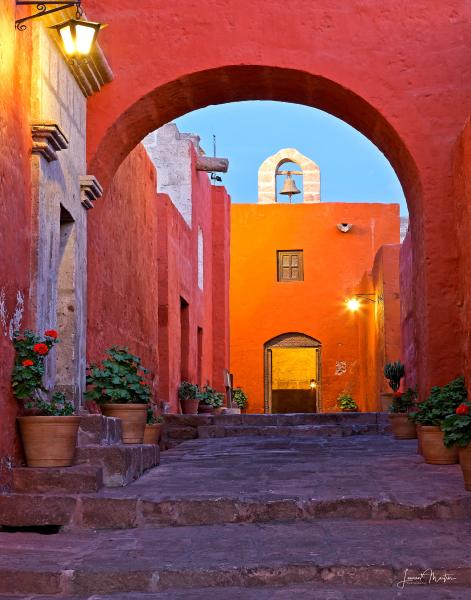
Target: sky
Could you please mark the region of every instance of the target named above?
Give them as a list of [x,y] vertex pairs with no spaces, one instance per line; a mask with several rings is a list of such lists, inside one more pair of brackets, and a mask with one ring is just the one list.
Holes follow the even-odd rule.
[[269,156],[283,148],[294,147],[317,163],[321,171],[321,202],[398,202],[401,206],[401,215],[408,215],[407,207],[401,185],[389,162],[377,147],[359,132],[344,122],[322,111],[309,107],[294,104],[266,101],[248,101],[207,107],[187,114],[174,121],[182,132],[197,133],[201,138],[201,144],[207,155],[213,155],[213,133],[217,142],[217,156],[229,158],[229,172],[222,175],[223,181],[234,202],[248,203],[257,202],[257,174],[260,164]]

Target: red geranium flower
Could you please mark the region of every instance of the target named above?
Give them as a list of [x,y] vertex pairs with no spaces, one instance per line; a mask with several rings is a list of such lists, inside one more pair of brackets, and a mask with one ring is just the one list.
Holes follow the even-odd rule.
[[52,329],[45,331],[45,336],[55,339],[57,339],[58,335],[57,331]]
[[393,396],[394,398],[398,398],[402,397],[402,392],[398,391],[394,391],[396,392],[393,392]]
[[22,362],[22,366],[26,367],[33,366],[34,364],[33,360],[27,359],[23,361]]
[[146,385],[148,384],[144,381],[140,381],[140,383],[139,381],[140,385]]
[[43,343],[38,343],[33,346],[33,351],[40,355],[46,355],[49,351],[49,349],[47,345]]
[[456,408],[456,414],[461,415],[465,415],[469,414],[469,407],[467,404],[463,403]]

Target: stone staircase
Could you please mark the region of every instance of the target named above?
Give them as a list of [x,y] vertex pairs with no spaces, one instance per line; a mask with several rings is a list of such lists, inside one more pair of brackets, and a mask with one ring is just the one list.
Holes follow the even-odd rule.
[[[15,472],[16,493],[0,497],[0,523],[14,528],[21,521],[37,528],[35,532],[19,532],[12,529],[0,534],[0,599],[71,598],[97,600],[290,600],[297,597],[315,600],[462,599],[471,598],[471,494],[464,490],[459,465],[426,466],[416,451],[416,441],[396,441],[386,434],[384,417],[326,417],[306,423],[298,415],[278,415],[279,424],[242,415],[235,424],[222,417],[169,417],[169,427],[193,427],[227,427],[221,437],[201,437],[180,443],[176,448],[162,454],[160,466],[126,486],[95,489],[101,467],[80,464],[50,480],[50,488],[38,473],[27,482],[27,472]],[[288,435],[286,428],[330,426],[338,428],[334,435]],[[235,427],[281,428],[254,435],[226,435]],[[421,578],[422,585],[400,585],[405,576]],[[363,432],[363,426],[372,427],[374,433]]]
[[306,437],[310,438],[316,436],[321,437],[361,435],[366,434],[381,434],[390,432],[390,428],[387,413],[321,413],[303,414],[253,414],[208,416],[204,415],[166,415],[165,419],[166,427],[165,434],[166,446],[171,449],[184,441],[199,438],[215,438],[241,436],[247,436]]

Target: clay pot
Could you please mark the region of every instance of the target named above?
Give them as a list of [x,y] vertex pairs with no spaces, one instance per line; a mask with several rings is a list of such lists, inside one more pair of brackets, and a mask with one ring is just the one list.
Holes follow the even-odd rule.
[[427,426],[421,425],[421,437],[422,453],[426,463],[431,464],[456,464],[458,461],[458,447],[446,448],[443,442],[444,435],[439,426]]
[[459,447],[459,462],[462,470],[464,481],[464,485],[466,490],[471,491],[471,444],[469,444],[465,447]]
[[146,424],[144,432],[143,444],[147,444],[158,445],[160,440],[161,432],[161,423],[156,423],[154,424]]
[[199,406],[198,407],[198,414],[206,414],[210,415],[213,414],[213,407],[207,404],[200,402]]
[[415,439],[417,436],[416,427],[414,423],[412,423],[408,417],[408,413],[390,413],[389,418],[393,434],[396,439]]
[[121,419],[122,425],[122,438],[124,444],[142,444],[143,440],[147,417],[147,404],[130,404],[111,403],[101,405],[103,415]]
[[198,407],[200,402],[199,399],[195,399],[191,398],[192,399],[181,399],[180,401],[181,409],[183,414],[191,414],[195,415],[198,414]]
[[383,412],[389,412],[391,404],[392,404],[393,397],[393,393],[391,392],[381,392],[380,395],[380,411]]
[[64,467],[71,466],[74,459],[78,430],[81,418],[77,416],[25,416],[18,418],[26,461],[28,467]]
[[215,415],[220,415],[226,412],[225,409],[225,407],[216,407],[218,408],[213,408],[212,414]]
[[232,407],[234,408],[227,408],[221,412],[224,414],[227,415],[232,415],[241,414],[241,409],[237,407]]

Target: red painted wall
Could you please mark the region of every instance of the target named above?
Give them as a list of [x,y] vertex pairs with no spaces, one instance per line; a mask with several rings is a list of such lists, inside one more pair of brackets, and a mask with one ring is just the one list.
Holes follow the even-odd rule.
[[0,136],[0,229],[0,419],[0,492],[9,479],[11,461],[17,454],[15,447],[15,431],[16,403],[11,394],[10,380],[13,361],[13,348],[8,336],[10,322],[17,306],[18,292],[24,297],[25,312],[23,316],[22,326],[28,325],[32,221],[30,178],[30,159],[31,145],[30,122],[30,65],[31,47],[30,32],[17,32],[14,27],[15,11],[15,0],[5,0],[0,11]]
[[[158,330],[157,315],[158,295],[156,181],[155,169],[143,147],[139,145],[126,159],[118,170],[110,187],[104,197],[95,203],[95,208],[88,213],[88,306],[87,359],[92,362],[102,360],[106,349],[113,345],[127,346],[142,359],[144,365],[154,373],[158,374]],[[154,381],[154,389],[157,393],[158,382],[157,377]]]
[[[188,343],[183,349],[183,355],[188,357],[188,378],[196,383],[198,359],[197,328],[203,329],[201,379],[223,390],[221,369],[228,368],[228,356],[220,349],[228,346],[227,279],[229,236],[228,223],[229,199],[224,188],[212,188],[207,174],[195,171],[196,155],[192,149],[192,227],[188,226],[167,195],[156,193],[156,171],[143,146],[138,146],[121,165],[108,191],[89,214],[88,247],[88,357],[92,362],[101,359],[105,349],[115,344],[126,345],[141,357],[144,364],[155,373],[154,396],[164,410],[178,413],[177,390],[181,380],[181,360],[182,356],[180,310],[181,298],[188,304]],[[198,228],[203,231],[204,247],[204,278],[203,291],[198,286]],[[216,353],[212,351],[214,343],[218,344]]]
[[[412,246],[412,240],[409,232],[405,238],[401,246],[400,253],[400,279],[401,301],[401,326],[402,352],[404,363],[406,367],[405,386],[415,388],[418,383],[418,363],[417,348],[415,330],[418,324],[418,317],[414,301],[413,289]],[[421,399],[424,399],[427,390],[421,392]]]
[[[375,349],[371,349],[362,332],[363,324],[369,320],[371,308],[366,302],[358,313],[347,312],[344,302],[352,293],[369,293],[372,289],[371,276],[364,276],[365,272],[371,272],[376,253],[382,245],[399,242],[399,205],[334,203],[253,205],[233,204],[231,210],[231,367],[235,385],[243,387],[249,397],[249,411],[264,412],[264,343],[279,335],[292,332],[304,333],[320,341],[322,345],[322,411],[337,411],[337,396],[344,391],[350,392],[363,410],[378,408],[379,390],[369,383],[369,376],[376,378]],[[277,281],[277,250],[304,250],[304,281],[286,283]],[[339,232],[336,225],[343,222],[353,223],[353,229],[347,234]],[[347,372],[340,375],[336,373],[338,361],[346,363]]]
[[[461,320],[461,342],[460,346],[461,354],[461,362],[456,365],[456,374],[463,373],[469,386],[467,390],[471,392],[471,267],[471,134],[471,119],[468,118],[456,145],[454,162],[455,201],[456,205],[458,242],[460,251],[459,272],[460,287],[457,303],[460,308]],[[457,335],[454,343],[458,342]]]
[[[211,187],[207,174],[195,170],[196,154],[191,147],[192,172],[193,176],[192,187],[192,224],[190,228],[167,196],[163,194],[158,194],[159,246],[159,325],[161,365],[160,374],[160,399],[167,403],[171,412],[178,412],[177,390],[181,380],[180,297],[189,304],[189,361],[188,378],[195,383],[198,378],[198,347],[197,336],[198,328],[202,329],[202,347],[201,384],[209,383],[223,392],[224,388],[222,371],[229,368],[228,355],[228,296],[229,214],[230,200],[224,187]],[[204,242],[203,291],[198,286],[198,228],[202,229]]]

